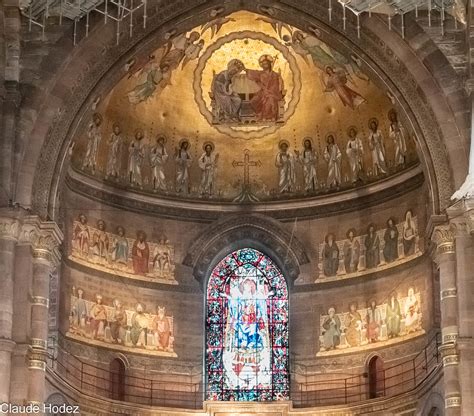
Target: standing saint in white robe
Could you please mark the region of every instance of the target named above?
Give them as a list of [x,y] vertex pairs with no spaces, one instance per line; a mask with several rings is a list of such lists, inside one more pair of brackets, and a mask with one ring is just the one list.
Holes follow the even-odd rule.
[[102,134],[101,136],[101,131],[102,117],[98,112],[93,115],[93,120],[89,127],[87,134],[88,139],[86,153],[83,163],[83,168],[87,168],[91,167],[94,172],[96,169],[98,152]]
[[405,132],[404,128],[398,120],[397,113],[393,109],[389,114],[390,125],[389,130],[389,137],[393,140],[395,147],[395,159],[394,161],[396,166],[403,166],[406,161],[406,157],[407,149],[405,137]]
[[346,153],[348,157],[350,166],[351,181],[354,185],[357,181],[362,180],[361,175],[363,167],[363,145],[361,139],[357,135],[357,131],[353,128],[349,128],[349,139],[346,146]]
[[293,155],[288,149],[288,144],[284,141],[282,141],[279,146],[280,150],[276,157],[275,164],[278,169],[279,176],[279,180],[278,185],[280,193],[291,192],[295,190],[296,179],[295,166],[295,160]]
[[189,180],[189,167],[191,166],[192,160],[190,153],[188,152],[189,146],[189,142],[186,140],[182,140],[180,144],[179,148],[176,149],[175,157],[176,167],[176,192],[179,193],[183,192],[187,195],[190,191]]
[[168,155],[165,146],[165,136],[159,136],[156,140],[156,146],[152,147],[150,154],[150,164],[152,168],[153,184],[153,189],[156,190],[166,191],[167,188],[166,183],[166,177],[164,171],[164,167],[168,160]]
[[217,169],[217,165],[219,154],[214,154],[213,149],[214,151],[213,144],[207,143],[204,147],[204,153],[200,157],[198,162],[201,170],[201,178],[200,191],[202,195],[212,195],[215,190],[215,178]]
[[386,162],[386,155],[382,132],[378,128],[378,123],[375,119],[371,120],[369,125],[370,129],[368,140],[369,144],[369,148],[372,154],[373,170],[374,176],[381,174],[387,174],[388,170]]
[[305,187],[305,192],[310,192],[315,191],[318,187],[316,165],[317,167],[317,152],[313,149],[311,139],[309,138],[305,138],[303,151],[301,153],[297,151],[296,152],[298,162],[303,166],[303,170]]
[[331,134],[327,136],[327,145],[324,151],[324,158],[328,164],[328,168],[327,185],[330,188],[335,187],[339,187],[341,183],[341,164],[342,154],[338,146],[335,142],[334,136]]
[[141,169],[143,164],[144,158],[144,150],[141,141],[143,138],[143,133],[140,129],[135,133],[135,138],[131,142],[129,146],[129,153],[128,168],[129,178],[130,184],[135,185],[142,186],[142,173]]
[[111,176],[116,178],[119,176],[119,172],[121,157],[122,138],[120,126],[114,123],[113,132],[110,137],[109,142],[109,149],[107,163],[107,167],[106,172],[107,176]]

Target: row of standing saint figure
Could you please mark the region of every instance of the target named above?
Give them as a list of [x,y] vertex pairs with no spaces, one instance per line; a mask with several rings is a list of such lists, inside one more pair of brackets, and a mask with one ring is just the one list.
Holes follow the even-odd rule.
[[[135,133],[134,139],[130,143],[128,147],[128,157],[127,176],[130,184],[141,188],[143,184],[142,168],[145,162],[145,147],[142,142],[144,137],[143,131],[139,129]],[[156,138],[156,143],[151,148],[149,154],[149,162],[152,172],[154,190],[166,191],[168,186],[164,170],[165,165],[168,161],[169,155],[165,146],[166,138],[161,135]],[[198,161],[201,172],[200,192],[204,195],[212,195],[215,190],[215,176],[219,154],[214,152],[214,145],[210,142],[206,142],[203,146],[203,152]],[[193,161],[189,150],[190,144],[187,139],[182,139],[175,151],[176,177],[176,192],[186,194],[190,193],[190,180],[189,169]],[[99,113],[95,113],[88,131],[88,142],[85,157],[81,168],[85,169],[89,168],[96,172],[99,147],[102,139],[101,125],[103,120]],[[123,144],[122,130],[118,124],[114,124],[112,133],[108,142],[109,147],[107,157],[106,176],[112,178],[118,178],[121,170],[121,152]]]
[[[278,189],[280,193],[294,192],[296,188],[296,177],[295,160],[303,166],[305,192],[313,192],[318,188],[317,167],[318,155],[312,144],[312,139],[308,137],[303,140],[303,151],[295,151],[294,155],[289,150],[289,143],[285,140],[280,141],[279,148],[275,163],[279,171]],[[368,146],[372,156],[373,170],[374,176],[380,175],[387,175],[389,171],[387,164],[386,153],[384,141],[377,119],[373,118],[369,122],[370,132],[368,136]],[[324,150],[323,156],[328,166],[326,184],[329,189],[334,188],[338,189],[342,182],[342,152],[336,143],[334,134],[329,133],[327,137],[327,144]],[[349,139],[346,146],[346,153],[350,167],[350,180],[353,185],[362,180],[364,147],[355,127],[350,127],[348,131]],[[394,160],[397,167],[404,166],[406,162],[407,150],[404,127],[398,122],[396,112],[392,111],[390,115],[391,120],[389,135],[393,142],[395,149]]]

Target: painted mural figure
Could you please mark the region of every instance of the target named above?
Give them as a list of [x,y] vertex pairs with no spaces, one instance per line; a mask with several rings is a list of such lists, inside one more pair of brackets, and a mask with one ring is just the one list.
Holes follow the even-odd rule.
[[343,246],[344,256],[344,262],[346,273],[352,273],[357,271],[359,262],[360,252],[360,244],[358,240],[355,236],[355,231],[353,228],[348,231],[346,235],[347,239]]
[[121,162],[121,153],[123,138],[122,138],[120,126],[118,124],[114,124],[113,128],[113,132],[110,137],[109,142],[109,148],[108,152],[107,161],[106,176],[118,178],[119,174]]
[[200,157],[198,161],[199,166],[201,170],[201,178],[200,191],[202,195],[211,195],[215,193],[216,184],[215,183],[216,179],[217,165],[219,157],[219,153],[214,153],[214,145],[209,142],[204,144],[204,153]]
[[395,293],[392,293],[389,301],[386,307],[386,317],[387,335],[389,339],[396,337],[398,337],[400,333],[401,319],[402,318],[400,304],[397,298]]
[[345,328],[346,342],[352,347],[360,346],[361,340],[362,319],[360,314],[357,310],[357,305],[351,302],[349,311],[345,318]]
[[398,116],[396,110],[391,110],[388,115],[390,123],[389,132],[389,137],[393,140],[395,147],[395,166],[402,166],[406,163],[406,159],[407,149],[405,135],[405,129],[398,120]]
[[96,170],[97,160],[98,153],[102,135],[101,131],[102,117],[99,113],[95,113],[92,118],[92,122],[89,126],[87,134],[88,139],[86,152],[83,163],[83,168],[90,168],[94,171]]
[[385,245],[383,249],[384,257],[386,262],[389,263],[394,261],[398,259],[399,255],[398,248],[398,242],[399,232],[393,218],[389,218],[387,222],[387,227],[384,235],[384,239]]
[[84,299],[83,298],[83,293],[84,293],[82,289],[77,289],[77,298],[71,309],[72,310],[73,326],[78,333],[79,334],[84,336],[86,329],[86,321],[88,316],[87,307]]
[[163,88],[171,74],[170,67],[166,62],[161,63],[154,61],[151,61],[143,68],[142,73],[146,73],[146,77],[144,81],[131,90],[127,95],[130,103],[135,105],[146,100],[152,96],[159,87]]
[[377,307],[375,300],[372,300],[368,308],[366,317],[367,321],[367,339],[369,343],[373,343],[378,341],[382,320],[380,311]]
[[369,127],[370,131],[368,139],[369,144],[369,148],[372,154],[373,170],[374,176],[377,176],[379,174],[387,174],[388,170],[386,162],[386,156],[385,145],[384,145],[382,132],[378,128],[378,120],[374,118],[369,121]]
[[125,339],[127,327],[127,315],[125,311],[122,306],[122,304],[119,300],[115,299],[113,302],[114,308],[112,318],[110,324],[110,331],[111,337],[114,343],[123,344],[125,343]]
[[260,70],[253,70],[245,68],[246,73],[248,78],[258,84],[261,89],[251,98],[250,103],[259,120],[270,120],[275,121],[278,119],[279,107],[279,103],[283,98],[285,94],[282,76],[273,70],[274,58],[269,55],[262,55],[259,59],[259,64],[262,69]]
[[323,345],[326,350],[336,349],[336,347],[340,344],[341,330],[341,322],[339,317],[335,313],[335,308],[330,307],[328,311],[328,316],[322,324],[322,328],[324,329],[323,338]]
[[106,226],[104,220],[97,220],[97,229],[93,235],[93,244],[94,254],[101,259],[108,259],[109,249],[109,238],[106,232]]
[[339,249],[335,240],[334,234],[330,233],[325,236],[325,243],[322,254],[323,262],[323,271],[326,276],[336,276],[339,266]]
[[414,254],[415,250],[416,241],[417,235],[417,229],[412,217],[412,210],[407,210],[405,217],[405,221],[403,225],[403,243],[404,255],[407,256]]
[[296,181],[295,162],[294,155],[289,151],[289,147],[288,142],[283,140],[279,144],[279,151],[276,157],[275,164],[278,169],[279,178],[278,185],[279,193],[292,192],[295,190]]
[[347,106],[354,110],[360,105],[365,102],[365,99],[358,93],[349,87],[347,86],[348,80],[344,70],[340,70],[336,69],[332,66],[328,65],[325,69],[325,76],[323,76],[323,83],[325,88],[325,92],[336,92],[336,93],[344,106]]
[[117,226],[117,236],[114,238],[112,250],[112,260],[118,263],[125,265],[128,263],[129,249],[129,245],[128,240],[125,236],[125,229],[121,226]]
[[185,139],[182,139],[175,153],[176,171],[176,192],[179,193],[183,192],[183,193],[187,194],[190,192],[189,173],[189,167],[191,166],[192,160],[191,156],[189,152],[189,141]]
[[130,335],[131,340],[134,347],[143,347],[147,345],[148,319],[144,312],[143,304],[138,303],[136,306],[135,311],[132,316],[131,322]]
[[405,332],[408,334],[419,330],[420,324],[420,318],[421,318],[419,310],[419,306],[418,301],[415,295],[413,288],[409,288],[408,292],[408,296],[405,302],[404,309],[404,315],[405,317],[404,321],[405,325]]
[[352,185],[359,181],[362,181],[363,161],[363,146],[362,141],[357,134],[357,130],[353,127],[349,127],[348,133],[349,139],[346,146],[346,153],[348,157],[350,166],[351,179]]
[[303,166],[303,171],[305,187],[305,192],[314,192],[318,188],[317,173],[316,167],[318,158],[316,152],[313,148],[311,138],[306,137],[303,142],[304,147],[301,153],[299,151],[295,151],[298,162]]
[[144,150],[142,144],[142,140],[144,136],[142,130],[137,130],[135,133],[135,138],[131,142],[129,146],[128,172],[130,184],[142,187],[142,167],[144,160]]
[[339,69],[345,70],[348,75],[351,73],[363,80],[368,82],[370,78],[360,70],[357,59],[349,59],[319,39],[321,33],[317,30],[313,32],[316,36],[309,35],[297,30],[293,32],[291,44],[295,52],[299,54],[307,61],[307,55],[309,55],[314,65],[321,70],[324,71],[327,66],[330,65]]
[[156,190],[166,191],[167,188],[166,183],[166,177],[164,172],[164,168],[168,160],[168,154],[166,150],[165,145],[166,138],[163,136],[158,136],[156,140],[156,145],[151,148],[150,155],[150,164],[152,168],[153,184],[153,189]]
[[327,185],[330,188],[338,188],[341,183],[341,166],[342,154],[338,146],[335,141],[334,135],[330,134],[327,137],[327,145],[324,151],[324,158],[328,164],[328,168]]
[[87,256],[89,252],[90,239],[90,235],[89,230],[87,224],[87,217],[83,214],[79,214],[79,223],[77,223],[74,232],[74,239],[73,244],[78,251],[79,251],[81,256]]
[[137,232],[137,238],[134,243],[132,249],[132,257],[133,267],[134,273],[141,275],[146,275],[149,271],[149,259],[150,253],[149,246],[146,240],[146,234],[142,231]]
[[157,270],[159,274],[163,276],[167,272],[170,270],[171,264],[171,256],[169,250],[167,246],[167,241],[163,239],[155,248],[153,255],[153,267]]
[[90,319],[92,334],[92,338],[95,339],[103,340],[105,335],[105,329],[107,322],[107,312],[105,307],[102,302],[102,298],[101,294],[96,296],[96,301],[93,305],[90,311]]
[[365,250],[365,254],[366,268],[368,269],[377,267],[380,263],[380,239],[376,231],[374,224],[370,224],[367,231],[367,235],[364,242],[366,251]]
[[170,338],[171,333],[169,320],[165,315],[165,308],[157,306],[157,314],[154,319],[152,324],[153,330],[154,342],[158,350],[166,350],[169,348]]
[[232,81],[233,77],[241,72],[244,68],[243,63],[237,59],[231,59],[227,65],[227,69],[214,76],[211,89],[211,97],[215,102],[217,114],[219,121],[240,121],[239,111],[240,111],[242,100],[237,93],[232,90]]

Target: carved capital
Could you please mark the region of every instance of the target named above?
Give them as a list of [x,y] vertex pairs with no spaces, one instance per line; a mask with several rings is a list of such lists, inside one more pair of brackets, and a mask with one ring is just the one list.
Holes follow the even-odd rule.
[[456,236],[469,235],[474,235],[474,198],[465,198],[458,201],[451,206],[447,210],[451,225],[456,232]]
[[453,229],[450,225],[446,224],[447,225],[438,225],[434,227],[431,237],[432,242],[434,243],[436,247],[434,255],[434,260],[439,264],[441,259],[444,254],[450,254],[455,253],[455,238]]
[[0,217],[0,239],[11,240],[17,242],[20,230],[20,223],[18,219],[5,217]]
[[31,245],[33,252],[33,257],[47,261],[53,264],[58,264],[61,257],[59,248],[63,238],[63,234],[55,222],[49,221],[42,221],[36,216],[30,216],[25,218],[19,236],[19,244]]

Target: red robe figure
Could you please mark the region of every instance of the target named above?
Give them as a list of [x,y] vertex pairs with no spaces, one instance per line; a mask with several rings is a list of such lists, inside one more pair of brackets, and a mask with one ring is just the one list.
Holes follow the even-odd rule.
[[258,84],[260,90],[251,98],[250,103],[257,116],[258,120],[269,120],[276,121],[278,118],[279,103],[283,98],[285,93],[283,87],[283,80],[280,74],[272,70],[274,59],[269,55],[262,55],[259,59],[259,64],[262,70],[256,70],[246,69],[247,77]]
[[149,272],[149,246],[146,240],[146,234],[142,231],[137,232],[137,239],[134,243],[132,249],[132,257],[133,267],[134,273],[140,275],[144,275]]

